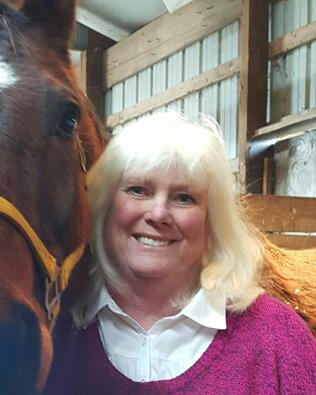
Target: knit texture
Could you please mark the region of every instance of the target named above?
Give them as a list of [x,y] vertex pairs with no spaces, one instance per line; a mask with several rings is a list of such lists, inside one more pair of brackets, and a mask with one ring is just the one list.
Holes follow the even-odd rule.
[[174,379],[142,383],[133,382],[115,369],[108,360],[103,348],[98,331],[98,325],[95,321],[85,330],[78,330],[72,334],[70,341],[57,358],[44,395],[130,395],[180,395],[184,394],[195,395],[257,395],[270,395],[274,394],[289,395],[316,395],[316,342],[306,325],[297,314],[285,305],[266,295],[262,295],[242,314],[227,313],[227,330],[219,330],[211,345],[197,362],[188,370]]

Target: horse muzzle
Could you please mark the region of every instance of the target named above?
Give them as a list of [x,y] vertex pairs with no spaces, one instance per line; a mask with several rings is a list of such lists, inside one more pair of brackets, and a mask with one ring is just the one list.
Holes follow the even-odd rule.
[[36,385],[41,357],[41,335],[37,317],[33,311],[25,305],[14,301],[1,301],[0,306],[1,310],[0,327],[0,391],[1,395],[33,395],[37,394]]

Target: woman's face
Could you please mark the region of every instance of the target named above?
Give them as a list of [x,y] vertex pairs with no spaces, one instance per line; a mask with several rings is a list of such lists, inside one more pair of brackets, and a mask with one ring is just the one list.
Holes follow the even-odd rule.
[[155,278],[159,279],[168,278],[189,285],[200,271],[200,264],[207,245],[207,190],[190,185],[174,168],[163,172],[156,170],[150,172],[145,178],[128,175],[124,176],[117,191],[114,195],[112,204],[104,226],[104,243],[106,251],[113,263],[118,266],[121,274],[128,283],[138,278]]

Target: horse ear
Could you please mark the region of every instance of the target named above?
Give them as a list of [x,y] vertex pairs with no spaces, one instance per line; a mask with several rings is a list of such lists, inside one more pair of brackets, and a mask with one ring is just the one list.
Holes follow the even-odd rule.
[[32,24],[40,27],[41,31],[46,34],[48,39],[57,45],[61,49],[68,49],[75,22],[75,16],[76,0],[25,0],[21,10],[30,20]]

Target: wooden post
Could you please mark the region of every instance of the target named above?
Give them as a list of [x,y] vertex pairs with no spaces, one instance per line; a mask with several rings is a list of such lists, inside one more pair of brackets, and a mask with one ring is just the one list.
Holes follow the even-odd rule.
[[103,51],[116,43],[114,41],[90,29],[89,30],[88,35],[87,58],[87,95],[93,104],[98,115],[103,122],[105,118],[105,97],[103,89]]
[[239,118],[239,142],[238,140],[240,164],[241,178],[244,185],[244,189],[249,186],[248,190],[254,193],[260,193],[262,190],[262,181],[263,161],[256,159],[255,163],[247,163],[246,168],[247,156],[247,142],[253,135],[255,130],[265,125],[266,121],[267,93],[267,71],[268,49],[268,32],[269,0],[242,0],[241,28],[241,41],[240,56],[241,60],[240,69],[240,95]]

